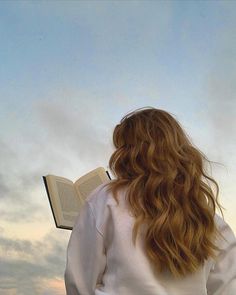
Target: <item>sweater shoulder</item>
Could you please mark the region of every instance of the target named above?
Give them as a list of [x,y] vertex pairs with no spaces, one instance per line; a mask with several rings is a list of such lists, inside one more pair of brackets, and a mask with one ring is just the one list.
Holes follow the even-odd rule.
[[105,204],[109,203],[113,204],[112,199],[113,199],[111,194],[112,193],[108,192],[108,187],[105,185],[109,183],[109,179],[108,181],[104,182],[96,187],[89,195],[86,199],[86,200],[92,208],[95,212],[96,211],[102,208]]
[[222,250],[226,248],[231,244],[236,244],[236,238],[235,234],[230,226],[221,216],[216,213],[215,216],[215,221],[218,228],[223,237],[219,237],[218,243],[219,243]]
[[95,218],[96,226],[100,233],[104,235],[104,227],[111,217],[112,212],[112,207],[116,207],[118,205],[113,197],[111,192],[108,192],[108,187],[105,185],[110,181],[108,180],[97,187],[90,193],[86,200],[90,206],[93,212],[93,214]]

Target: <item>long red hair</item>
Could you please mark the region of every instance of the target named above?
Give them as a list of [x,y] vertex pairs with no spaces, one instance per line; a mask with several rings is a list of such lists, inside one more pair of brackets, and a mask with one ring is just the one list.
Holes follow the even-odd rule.
[[[212,177],[208,176],[204,166],[205,161],[210,162],[203,153],[193,145],[177,120],[169,113],[163,110],[150,107],[143,109],[134,111],[123,117],[120,122],[115,128],[113,134],[113,142],[116,149],[109,159],[109,167],[116,177],[107,184],[117,203],[119,203],[117,195],[118,190],[123,187],[127,188],[126,196],[129,208],[135,218],[132,240],[135,244],[140,225],[146,224],[147,228],[145,235],[145,247],[148,258],[157,272],[168,270],[176,277],[181,277],[197,271],[209,257],[216,258],[215,250],[220,250],[214,242],[218,236],[222,237],[214,221],[216,206],[220,208],[222,214],[221,206],[218,201],[219,188],[217,183]],[[213,182],[216,188],[216,196],[208,183],[204,182],[204,179]]]

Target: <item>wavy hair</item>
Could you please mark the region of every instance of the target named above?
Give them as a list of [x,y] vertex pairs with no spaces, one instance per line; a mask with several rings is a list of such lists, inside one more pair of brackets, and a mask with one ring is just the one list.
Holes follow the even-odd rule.
[[[141,225],[147,225],[144,237],[144,248],[154,271],[160,273],[167,269],[174,277],[180,278],[195,272],[203,265],[205,260],[211,257],[215,259],[217,255],[213,250],[222,250],[214,244],[214,240],[219,236],[223,237],[214,221],[216,206],[218,206],[223,216],[222,208],[218,201],[219,186],[215,180],[206,174],[204,161],[210,162],[204,154],[196,148],[181,127],[180,123],[169,112],[151,107],[146,107],[134,111],[123,117],[119,124],[115,126],[113,134],[113,142],[116,149],[109,159],[109,167],[116,178],[107,183],[108,191],[112,191],[114,199],[119,204],[117,193],[120,188],[127,187],[126,195],[128,206],[135,219],[132,235],[132,239],[134,246]],[[215,185],[217,190],[215,195],[208,181],[204,182],[204,179],[209,180]]]

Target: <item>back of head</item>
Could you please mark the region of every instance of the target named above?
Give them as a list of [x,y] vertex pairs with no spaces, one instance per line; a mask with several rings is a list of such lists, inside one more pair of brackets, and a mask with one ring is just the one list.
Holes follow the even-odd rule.
[[[151,107],[146,107],[132,112],[122,118],[120,122],[115,128],[113,134],[113,142],[116,149],[109,159],[109,167],[116,178],[107,184],[114,197],[118,203],[117,193],[120,188],[127,187],[127,202],[130,210],[135,218],[135,222],[133,230],[133,243],[135,243],[140,226],[146,223],[145,242],[146,255],[157,272],[168,271],[176,277],[181,277],[195,272],[204,264],[204,260],[217,257],[214,251],[220,249],[213,243],[220,234],[214,221],[216,206],[220,208],[222,214],[221,206],[218,202],[218,196],[219,188],[216,181],[207,174],[204,168],[204,160],[210,162],[191,142],[178,121],[169,112]],[[210,180],[216,187],[217,191],[215,196],[209,184],[202,180]]]

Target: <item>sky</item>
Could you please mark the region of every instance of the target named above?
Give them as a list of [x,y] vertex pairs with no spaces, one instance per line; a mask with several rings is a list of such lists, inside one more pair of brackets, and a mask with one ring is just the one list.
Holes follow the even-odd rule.
[[235,183],[236,167],[236,115],[236,1],[64,1],[0,1],[0,10],[0,162],[0,293],[4,295],[65,295],[64,272],[66,260],[66,250],[71,231],[56,228],[42,179],[42,175],[52,174],[69,178],[74,181],[87,172],[101,166],[108,169],[108,161],[113,151],[112,136],[113,129],[124,115],[140,107],[151,106],[174,114],[194,143],[210,160],[219,163],[211,165],[211,175],[219,185],[219,201],[222,206],[225,220],[236,234],[236,187]]

